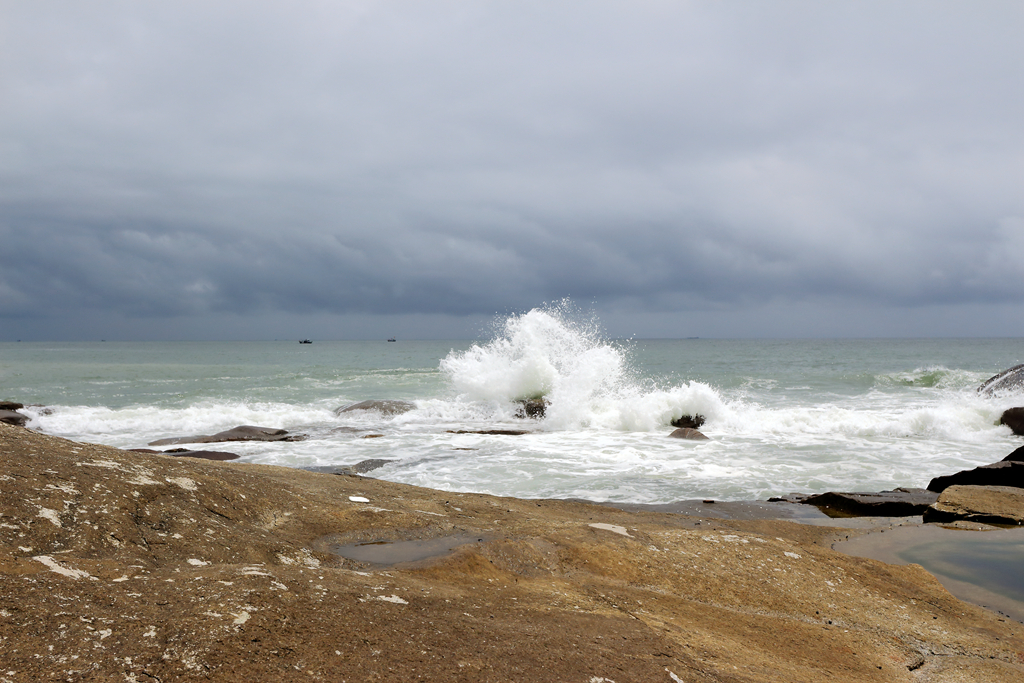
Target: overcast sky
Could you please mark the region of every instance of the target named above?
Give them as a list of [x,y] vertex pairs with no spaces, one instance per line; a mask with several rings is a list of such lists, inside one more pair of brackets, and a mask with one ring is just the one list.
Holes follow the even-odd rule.
[[521,311],[567,297],[599,315],[611,335],[645,337],[1024,336],[1024,2],[605,2],[369,1],[65,2],[0,0],[0,339],[95,339],[452,338],[475,336],[495,314]]

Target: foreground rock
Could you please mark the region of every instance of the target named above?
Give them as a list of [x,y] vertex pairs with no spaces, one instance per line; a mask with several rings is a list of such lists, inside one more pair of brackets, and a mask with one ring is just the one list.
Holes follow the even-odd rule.
[[1024,389],[1024,364],[1020,364],[997,374],[985,381],[978,387],[977,391],[983,395],[990,396],[1003,391],[1015,391]]
[[532,399],[521,399],[515,402],[518,406],[515,413],[515,417],[522,419],[528,418],[539,419],[545,417],[547,407],[549,403],[545,398],[534,398]]
[[[1022,625],[951,597],[925,570],[847,556],[829,550],[838,530],[773,521],[707,520],[560,501],[526,500],[435,491],[370,479],[137,453],[67,441],[0,424],[0,676],[11,681],[62,680],[529,681],[694,683],[964,681],[999,683],[1024,680]],[[329,551],[359,544],[370,548],[423,540],[415,560],[392,566],[347,559]]]
[[162,451],[158,451],[150,449],[127,449],[131,452],[148,453],[154,454],[159,453],[175,457],[186,457],[218,461],[227,461],[239,459],[241,457],[234,453],[218,451],[194,450],[181,448]]
[[792,501],[816,506],[823,512],[831,517],[883,516],[888,517],[914,516],[923,514],[939,497],[937,493],[923,489],[899,488],[890,491],[876,492],[831,492],[815,495],[811,495]]
[[1001,415],[1000,424],[1010,427],[1012,431],[1015,435],[1024,435],[1024,407],[1015,407],[1007,410]]
[[267,442],[284,441],[300,441],[305,439],[305,435],[294,435],[282,429],[253,426],[241,426],[212,435],[203,435],[167,438],[151,442],[147,445],[154,446],[194,443],[207,443],[245,441],[263,441]]
[[368,400],[341,407],[335,410],[335,414],[340,415],[344,413],[356,411],[374,411],[384,415],[391,416],[401,414],[414,409],[415,405],[410,402],[398,400]]
[[989,524],[1010,525],[1024,525],[1024,490],[1019,488],[996,486],[958,486],[950,487],[943,491],[936,502],[925,511],[923,518],[925,522],[947,522],[959,520]]

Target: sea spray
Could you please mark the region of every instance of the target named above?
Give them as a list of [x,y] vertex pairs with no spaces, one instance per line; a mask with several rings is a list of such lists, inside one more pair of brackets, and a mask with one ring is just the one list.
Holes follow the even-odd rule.
[[569,302],[564,301],[550,307],[535,309],[523,314],[509,316],[496,325],[495,337],[487,343],[449,354],[439,365],[462,403],[490,402],[510,412],[517,400],[543,398],[548,404],[543,425],[546,430],[569,430],[583,428],[603,428],[633,431],[647,431],[665,426],[685,413],[716,417],[728,411],[716,391],[706,384],[696,382],[665,388],[650,380],[641,380],[632,366],[628,344],[613,343],[604,338],[596,319],[583,317]]

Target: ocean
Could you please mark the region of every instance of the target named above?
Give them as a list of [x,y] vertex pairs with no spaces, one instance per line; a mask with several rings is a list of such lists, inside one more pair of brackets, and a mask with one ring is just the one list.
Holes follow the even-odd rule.
[[[370,458],[391,460],[370,476],[439,489],[531,498],[578,498],[611,502],[664,503],[690,499],[759,500],[791,492],[868,491],[925,486],[932,477],[999,460],[1023,442],[997,423],[1003,409],[1024,404],[1024,394],[980,397],[975,388],[991,375],[1024,361],[1024,339],[848,339],[838,340],[606,339],[597,320],[555,306],[497,319],[485,338],[474,341],[384,341],[148,342],[0,343],[0,399],[29,403],[30,429],[79,441],[136,449],[160,438],[213,433],[244,424],[280,428],[308,437],[300,442],[228,442],[197,447],[238,453],[244,462],[300,467],[351,465]],[[336,409],[370,398],[410,401],[415,408],[398,416],[362,411],[337,414]],[[704,416],[706,441],[670,439],[671,420],[686,414]],[[543,419],[517,419],[515,399],[542,396],[550,402]],[[455,433],[493,429],[530,431],[522,436]]]

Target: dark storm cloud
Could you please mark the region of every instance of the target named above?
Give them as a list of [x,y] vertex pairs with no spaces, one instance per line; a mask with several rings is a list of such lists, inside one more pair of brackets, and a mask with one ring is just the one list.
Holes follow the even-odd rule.
[[[570,296],[612,310],[636,312],[732,311],[741,316],[789,303],[826,317],[845,304],[859,310],[1015,304],[1024,288],[1024,193],[1024,90],[1024,10],[1012,2],[970,7],[955,3],[510,3],[21,3],[0,4],[0,319],[10,331],[25,321],[87,313],[123,319],[209,319],[209,315],[481,315]],[[809,321],[797,334],[825,333]]]

